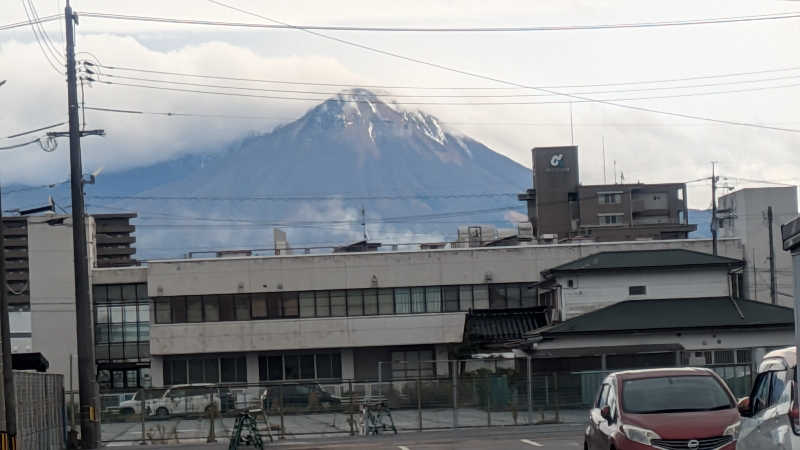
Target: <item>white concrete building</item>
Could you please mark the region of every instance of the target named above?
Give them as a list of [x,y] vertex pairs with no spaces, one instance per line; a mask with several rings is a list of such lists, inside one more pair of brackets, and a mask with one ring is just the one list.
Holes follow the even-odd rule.
[[767,215],[767,206],[773,206],[773,229],[778,300],[778,305],[793,306],[793,290],[791,256],[787,252],[781,251],[780,227],[798,215],[797,187],[786,187],[748,188],[739,190],[723,196],[719,199],[718,220],[719,236],[723,238],[740,238],[744,246],[742,258],[747,262],[747,270],[744,274],[745,297],[759,301],[770,302],[769,242]]

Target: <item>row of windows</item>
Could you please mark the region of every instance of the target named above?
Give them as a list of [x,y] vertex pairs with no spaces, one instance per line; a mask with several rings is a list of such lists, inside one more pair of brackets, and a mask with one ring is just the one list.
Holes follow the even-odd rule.
[[150,308],[149,303],[138,303],[118,306],[114,305],[103,304],[95,306],[95,323],[125,323],[150,322]]
[[95,344],[132,342],[148,342],[150,335],[150,323],[144,323],[106,324],[95,324]]
[[[168,357],[163,360],[163,375],[165,385],[193,383],[236,383],[247,382],[247,361],[245,355],[222,357]],[[304,354],[290,353],[272,354],[259,356],[259,380],[264,381],[273,381],[311,379],[339,379],[342,375],[341,357],[339,352],[327,353],[308,353]]]
[[361,289],[326,291],[286,292],[221,295],[164,297],[154,299],[156,323],[210,322],[261,319],[357,316],[467,311],[471,309],[504,309],[536,306],[537,290],[521,283],[513,284],[444,286],[378,289]]
[[98,362],[142,362],[149,361],[150,357],[150,346],[148,341],[143,342],[109,343],[97,344],[95,347],[95,357]]
[[191,358],[175,357],[165,358],[163,362],[163,376],[165,385],[196,383],[238,383],[247,381],[247,370],[246,357],[242,356],[220,357],[197,357]]
[[320,353],[300,354],[288,353],[259,356],[259,380],[264,381],[297,380],[302,379],[336,379],[341,378],[342,369],[340,353]]
[[93,285],[93,300],[95,304],[102,303],[115,303],[145,301],[148,299],[147,288],[147,283],[137,283],[133,284]]

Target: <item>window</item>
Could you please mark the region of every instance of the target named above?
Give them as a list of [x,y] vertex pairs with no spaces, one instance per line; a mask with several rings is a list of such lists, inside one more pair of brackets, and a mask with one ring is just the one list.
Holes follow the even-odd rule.
[[205,321],[210,322],[220,321],[220,313],[219,308],[220,308],[218,296],[210,295],[212,296],[204,296],[203,299],[204,311],[204,315]]
[[[265,319],[268,317],[267,300],[267,295],[262,293],[252,294],[252,315],[253,319]],[[313,302],[312,304],[312,310],[313,308]]]
[[476,285],[473,287],[474,305],[474,309],[489,309],[489,287],[486,285]]
[[173,297],[172,300],[172,319],[174,323],[185,323],[187,318],[186,313],[186,301],[185,297]]
[[136,284],[128,284],[126,285],[122,285],[122,299],[126,301],[136,301]]
[[105,343],[109,343],[109,325],[97,324],[95,327],[95,344]]
[[156,323],[162,324],[165,323],[171,323],[171,313],[170,304],[169,300],[163,299],[159,299],[154,302],[156,311]]
[[105,306],[97,306],[96,309],[96,315],[95,319],[96,323],[108,323],[110,318],[109,315],[108,308]]
[[[259,380],[264,381],[277,381],[287,379],[330,379],[341,378],[341,358],[339,353],[318,353],[304,354],[287,353],[259,356]],[[284,363],[287,367],[284,374]]]
[[600,225],[615,225],[623,223],[623,214],[600,214],[598,216]]
[[665,376],[659,377],[627,380],[623,382],[623,408],[626,412],[634,414],[646,414],[659,411],[679,410],[684,411],[709,411],[717,409],[726,409],[735,407],[733,400],[716,378],[711,376]]
[[123,322],[123,307],[121,306],[112,306],[109,308],[110,312],[111,322],[115,323],[119,323]]
[[459,286],[447,286],[442,288],[444,300],[445,312],[452,312],[459,311]]
[[298,292],[287,292],[282,295],[283,304],[282,313],[283,313],[282,317],[295,318],[299,316]]
[[[304,292],[299,294],[300,316],[301,318],[310,317],[315,317],[315,311],[314,292]],[[255,315],[255,298],[254,300],[254,317]]]
[[633,296],[636,295],[646,295],[646,286],[630,286],[629,289],[629,295]]
[[224,357],[220,358],[220,364],[221,382],[226,383],[247,382],[246,357],[244,356],[238,356],[236,357]]
[[93,300],[95,304],[99,303],[103,303],[107,301],[107,287],[104,285],[93,285]]
[[347,298],[348,316],[358,316],[363,315],[363,303],[362,294],[361,290],[347,290]]
[[378,304],[377,289],[367,289],[363,291],[364,301],[364,315],[378,315]]
[[300,355],[300,379],[315,379],[315,357],[312,353],[307,355]]
[[204,359],[191,359],[188,361],[189,379],[189,383],[203,383],[205,380],[203,372],[204,372]]
[[118,302],[122,300],[122,287],[119,285],[107,285],[107,300],[110,302]]
[[395,300],[395,314],[406,314],[411,312],[411,303],[410,288],[397,288],[394,290]]
[[346,316],[347,311],[346,308],[346,304],[345,291],[331,291],[330,295],[331,311],[331,316],[337,317],[341,317]]
[[537,306],[537,288],[533,287],[523,284],[521,287],[521,307],[532,307]]
[[603,384],[601,388],[597,399],[596,406],[596,407],[601,408],[602,408],[607,405],[607,400],[608,394],[610,387],[608,384]]
[[220,295],[219,298],[219,315],[221,321],[231,321],[235,320],[235,314],[233,296],[231,295]]
[[147,291],[147,284],[145,283],[140,283],[136,285],[137,294],[137,298],[140,300],[145,300],[149,298]]
[[250,296],[247,294],[240,294],[235,296],[235,313],[237,321],[249,320],[251,319],[250,302]]
[[460,302],[459,311],[468,311],[473,308],[473,289],[471,285],[463,285],[459,287],[459,304]]
[[269,366],[268,368],[269,380],[282,380],[284,375],[283,374],[283,360],[282,356],[278,355],[279,356],[269,356],[268,361]]
[[433,361],[433,350],[411,350],[409,351],[394,351],[391,355],[391,359],[392,377],[396,379],[424,377],[431,377],[435,375],[435,365]]
[[187,298],[187,322],[203,322],[203,312],[202,297],[198,296],[191,296]]
[[393,289],[380,289],[378,294],[379,306],[379,314],[383,315],[390,314],[394,314],[393,293]]
[[150,322],[150,307],[148,303],[139,303],[138,308],[138,322]]
[[603,192],[598,192],[598,203],[602,205],[613,204],[617,204],[621,203],[622,193],[616,192],[609,193]]
[[267,298],[268,318],[281,318],[281,306],[282,300],[281,293],[267,293]]
[[426,288],[426,312],[441,312],[442,308],[441,290],[439,286],[435,287],[430,287]]
[[521,302],[520,289],[519,285],[509,285],[506,287],[507,303],[507,308],[518,308],[521,306]]
[[567,281],[567,288],[571,289],[576,287],[575,284],[576,286],[575,280],[571,279],[570,279],[568,280]]
[[425,312],[425,288],[418,287],[420,288],[411,288],[412,310],[413,313],[420,313]]
[[300,368],[299,359],[297,355],[293,355],[291,356],[285,356],[284,359],[285,375],[285,379],[300,379]]
[[787,384],[787,370],[782,370],[773,372],[772,383],[770,394],[769,407],[790,401],[791,397],[791,390],[787,389],[791,384]]
[[505,309],[507,306],[506,290],[504,285],[493,285],[490,289],[490,309]]
[[315,293],[316,303],[316,313],[317,317],[327,317],[331,315],[330,304],[330,299],[328,291],[320,291]]

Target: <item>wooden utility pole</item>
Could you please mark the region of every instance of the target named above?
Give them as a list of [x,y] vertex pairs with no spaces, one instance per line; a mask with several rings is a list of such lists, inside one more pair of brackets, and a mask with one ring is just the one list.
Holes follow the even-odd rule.
[[94,449],[99,446],[100,428],[98,413],[98,391],[95,376],[96,370],[94,345],[92,333],[93,326],[89,292],[88,262],[83,189],[83,177],[80,139],[82,134],[80,130],[75,53],[74,48],[74,26],[77,20],[67,0],[65,10],[68,102],[70,154],[70,169],[74,268],[79,389],[81,435],[82,449]]
[[718,256],[718,242],[717,219],[717,212],[716,189],[717,177],[715,171],[716,162],[712,160],[712,175],[711,179],[712,183],[712,210],[711,225],[710,225],[712,237],[712,252],[714,256]]
[[768,232],[769,240],[769,259],[770,281],[770,300],[772,304],[777,304],[776,272],[775,265],[775,254],[773,232],[773,211],[772,206],[768,206],[767,211]]

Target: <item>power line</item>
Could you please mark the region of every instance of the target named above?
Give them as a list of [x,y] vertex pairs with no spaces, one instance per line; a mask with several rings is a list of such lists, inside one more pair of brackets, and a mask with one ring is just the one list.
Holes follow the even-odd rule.
[[[593,99],[566,93],[553,93],[557,95],[577,98],[581,100],[526,101],[520,102],[391,102],[396,105],[414,105],[421,106],[425,105],[454,106],[501,106],[582,103],[599,103],[613,105],[620,105],[610,102],[695,97],[722,94],[749,92],[783,88],[800,87],[800,82],[774,86],[693,93],[675,94],[656,96],[635,97],[604,99]],[[89,79],[89,81],[103,84],[177,92],[239,97],[314,102],[330,101],[334,99],[265,95],[177,88],[142,84],[113,82],[103,80]],[[781,128],[740,122],[721,121],[716,119],[701,119],[730,124],[743,124],[747,126],[800,133],[800,129]],[[372,103],[367,100],[340,100],[356,103]],[[622,105],[626,108],[640,108],[629,105]],[[696,118],[696,116],[688,116],[680,114],[681,117]],[[678,113],[665,113],[671,115],[675,115]]]
[[[720,119],[681,113],[672,112],[637,106],[629,105],[607,100],[594,100],[590,98],[572,94],[564,94],[546,88],[531,86],[452,67],[441,64],[410,57],[332,36],[311,30],[293,27],[307,33],[337,42],[372,52],[450,72],[516,87],[537,90],[557,95],[564,95],[579,100],[590,101],[625,109],[662,115],[729,124],[730,125],[789,132],[800,133],[800,129],[794,129],[766,126],[753,123]],[[263,19],[271,22],[289,26],[288,24],[214,0],[208,0],[218,5]]]
[[58,51],[57,47],[53,41],[50,37],[45,28],[39,20],[39,16],[33,0],[22,0],[23,2],[27,1],[28,6],[30,7],[31,13],[33,17],[36,22],[35,26],[38,28],[39,32],[43,39],[51,54],[58,63],[63,66],[65,63]]
[[[147,16],[139,16],[93,12],[81,12],[82,17],[118,20],[177,24],[270,29],[292,29],[336,31],[387,32],[454,32],[458,33],[473,32],[517,32],[599,30],[633,28],[648,28],[714,24],[791,19],[800,17],[800,12],[785,12],[743,16],[735,16],[650,22],[584,25],[534,26],[512,27],[390,27],[303,25],[248,23],[206,20],[170,18]],[[228,6],[221,3],[216,3],[224,6]]]
[[146,200],[169,201],[177,200],[188,201],[220,201],[224,202],[235,201],[320,201],[343,200],[397,200],[420,199],[434,199],[485,198],[508,197],[516,197],[519,193],[474,193],[470,194],[435,194],[379,195],[346,196],[336,195],[325,195],[311,196],[299,195],[279,196],[275,195],[267,196],[238,196],[226,197],[204,196],[147,196],[125,195],[107,195],[89,196],[93,198],[107,200]]
[[41,51],[48,63],[58,74],[62,75],[65,73],[58,68],[58,64],[53,62],[49,53],[50,49],[45,50],[45,45],[41,42],[45,39],[39,37],[39,33],[36,26],[38,22],[32,18],[25,0],[22,0],[24,10],[31,26],[34,36]]
[[63,20],[63,14],[57,14],[39,18],[36,20],[31,20],[19,22],[13,23],[8,24],[0,26],[0,31],[8,30],[17,28],[26,27],[35,24],[41,23],[45,23],[58,20]]
[[8,139],[10,139],[45,130],[57,127],[65,124],[67,122],[62,122],[39,128],[18,133],[5,137]]

